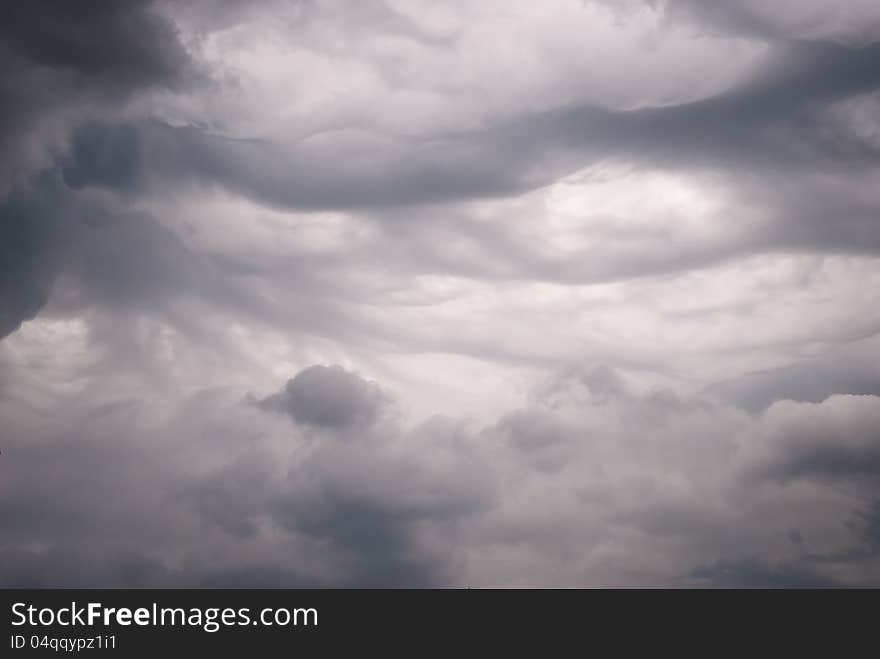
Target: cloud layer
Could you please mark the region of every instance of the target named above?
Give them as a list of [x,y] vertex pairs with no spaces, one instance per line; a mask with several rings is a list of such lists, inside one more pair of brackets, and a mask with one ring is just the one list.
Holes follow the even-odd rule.
[[880,13],[871,2],[687,2],[463,2],[439,8],[434,2],[262,1],[257,3],[39,2],[16,8],[0,28],[0,401],[4,428],[0,459],[0,585],[657,586],[880,585],[880,337],[880,159]]

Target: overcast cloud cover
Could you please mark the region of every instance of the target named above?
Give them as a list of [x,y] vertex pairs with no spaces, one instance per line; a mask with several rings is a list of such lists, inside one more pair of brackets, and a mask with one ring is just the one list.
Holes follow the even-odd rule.
[[0,36],[0,586],[879,586],[880,566],[880,5],[874,0],[551,0],[384,0],[261,0],[257,2],[71,2],[32,0],[4,6]]

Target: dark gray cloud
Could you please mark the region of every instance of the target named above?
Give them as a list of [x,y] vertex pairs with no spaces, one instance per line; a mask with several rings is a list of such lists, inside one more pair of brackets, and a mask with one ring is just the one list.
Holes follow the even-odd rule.
[[3,159],[0,163],[0,184],[5,190],[12,178],[27,177],[29,166],[39,163],[39,151],[63,145],[65,125],[84,113],[99,116],[115,112],[133,95],[146,89],[182,85],[190,76],[188,56],[170,22],[152,11],[152,3],[139,1],[66,3],[48,0],[29,3],[19,3],[7,9],[0,33],[0,51],[3,55],[0,95],[3,109],[0,113],[0,139],[3,145]]
[[[875,396],[848,396],[829,398],[826,406],[837,411],[839,415],[829,417],[818,413],[817,408],[800,405],[787,401],[779,402],[769,409],[767,417],[780,425],[771,431],[762,457],[754,468],[765,477],[773,477],[785,480],[803,478],[864,481],[875,486],[880,478],[880,432],[877,428],[877,419],[871,409]],[[829,437],[836,437],[836,441],[829,441]]]
[[846,6],[830,7],[824,3],[811,0],[794,3],[779,3],[771,5],[753,0],[662,0],[658,3],[671,21],[686,20],[701,30],[716,31],[742,37],[769,41],[811,38],[820,38],[858,44],[875,40],[879,34],[880,23],[870,2],[849,2]]
[[34,318],[55,290],[56,306],[69,312],[97,305],[118,308],[159,309],[168,302],[189,295],[232,301],[237,298],[237,283],[225,281],[221,271],[203,255],[193,253],[173,232],[146,213],[109,207],[99,199],[76,195],[64,182],[58,170],[46,172],[26,185],[16,187],[0,204],[0,262],[6,275],[1,282],[3,304],[0,308],[0,337],[16,330],[22,322]]
[[511,1],[501,13],[480,2],[442,8],[267,0],[261,3],[39,2],[11,6],[0,28],[0,411],[3,419],[0,584],[28,586],[851,586],[880,584],[877,511],[880,373],[877,369],[880,139],[880,16],[871,3],[851,0],[830,11],[823,3],[693,2],[562,3],[554,9]]
[[263,408],[287,413],[298,422],[322,427],[337,428],[368,425],[375,420],[385,403],[385,397],[376,384],[365,380],[337,366],[323,366],[317,365],[303,371],[287,382],[282,391],[259,402]]
[[125,89],[136,89],[143,85],[163,84],[180,76],[182,64],[187,58],[170,22],[151,12],[151,3],[140,0],[124,0],[120,2],[108,2],[104,0],[89,0],[76,6],[55,0],[38,0],[32,3],[12,5],[5,14],[0,36],[9,50],[38,67],[74,72],[96,85],[119,86]]
[[[136,93],[153,88],[181,86],[190,76],[188,56],[170,22],[152,11],[151,3],[139,1],[66,3],[50,1],[15,4],[6,9],[0,32],[0,165],[0,192],[3,196],[0,223],[0,270],[4,273],[0,303],[0,338],[17,328],[22,321],[32,319],[45,302],[69,240],[75,239],[77,221],[65,217],[70,199],[54,187],[51,173],[39,173],[41,167],[52,167],[53,153],[65,150],[66,132],[83,117],[99,117],[115,115]],[[104,163],[106,168],[117,169],[120,163]]]
[[776,401],[789,400],[818,403],[835,394],[857,394],[880,395],[880,374],[875,363],[865,359],[865,355],[873,350],[873,341],[868,341],[866,345],[846,345],[820,358],[809,358],[783,367],[748,374],[731,381],[716,383],[709,387],[707,393],[723,398],[751,411],[762,411]]
[[4,200],[0,209],[0,225],[2,233],[0,252],[0,268],[3,274],[1,287],[0,306],[0,337],[5,336],[18,328],[21,322],[33,318],[43,306],[49,294],[56,269],[48,265],[57,260],[60,242],[54,218],[43,221],[36,217],[32,217],[26,200],[14,195]]

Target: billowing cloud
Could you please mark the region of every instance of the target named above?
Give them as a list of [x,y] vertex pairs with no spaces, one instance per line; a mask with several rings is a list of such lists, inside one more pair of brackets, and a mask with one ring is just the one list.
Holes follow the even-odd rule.
[[27,3],[10,10],[0,29],[0,404],[4,430],[0,470],[0,583],[12,585],[546,586],[865,585],[878,583],[878,351],[880,270],[880,83],[877,3],[665,0],[435,3],[262,0],[254,3],[156,2]]
[[[9,7],[0,30],[0,189],[0,243],[0,272],[5,273],[0,286],[0,338],[17,328],[21,322],[32,318],[44,304],[57,272],[57,255],[77,223],[64,218],[66,211],[59,191],[45,187],[53,175],[40,169],[52,169],[58,155],[67,149],[70,130],[84,120],[106,119],[131,112],[139,97],[157,89],[181,87],[196,74],[171,22],[150,10],[149,2],[96,2],[74,7],[62,2],[41,1]],[[117,163],[104,165],[116,169]]]
[[[855,585],[879,578],[876,544],[877,428],[880,400],[874,396],[834,396],[820,403],[779,403],[754,416],[698,398],[685,399],[663,389],[637,394],[609,368],[566,372],[528,404],[483,427],[440,416],[409,428],[390,417],[361,420],[356,430],[310,417],[292,420],[228,388],[199,394],[184,402],[98,401],[92,397],[76,427],[62,426],[34,412],[17,416],[4,454],[23,468],[4,477],[4,584],[12,585],[267,583],[286,585],[435,586],[440,585]],[[377,386],[339,367],[311,366],[292,379],[304,401],[340,396],[333,386],[362,395]],[[96,461],[106,466],[98,478],[91,472]]]
[[272,409],[289,414],[298,422],[332,428],[339,428],[353,425],[368,426],[379,412],[383,402],[383,395],[375,384],[367,382],[337,366],[328,367],[317,365],[304,370],[286,384],[283,390],[261,401],[261,405],[267,409]]

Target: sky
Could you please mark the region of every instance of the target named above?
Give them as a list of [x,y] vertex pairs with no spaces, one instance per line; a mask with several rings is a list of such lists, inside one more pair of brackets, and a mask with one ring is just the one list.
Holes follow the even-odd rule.
[[6,6],[0,35],[0,586],[173,587],[770,587],[880,586],[880,5],[874,0],[550,0],[428,0],[86,1],[31,0]]

